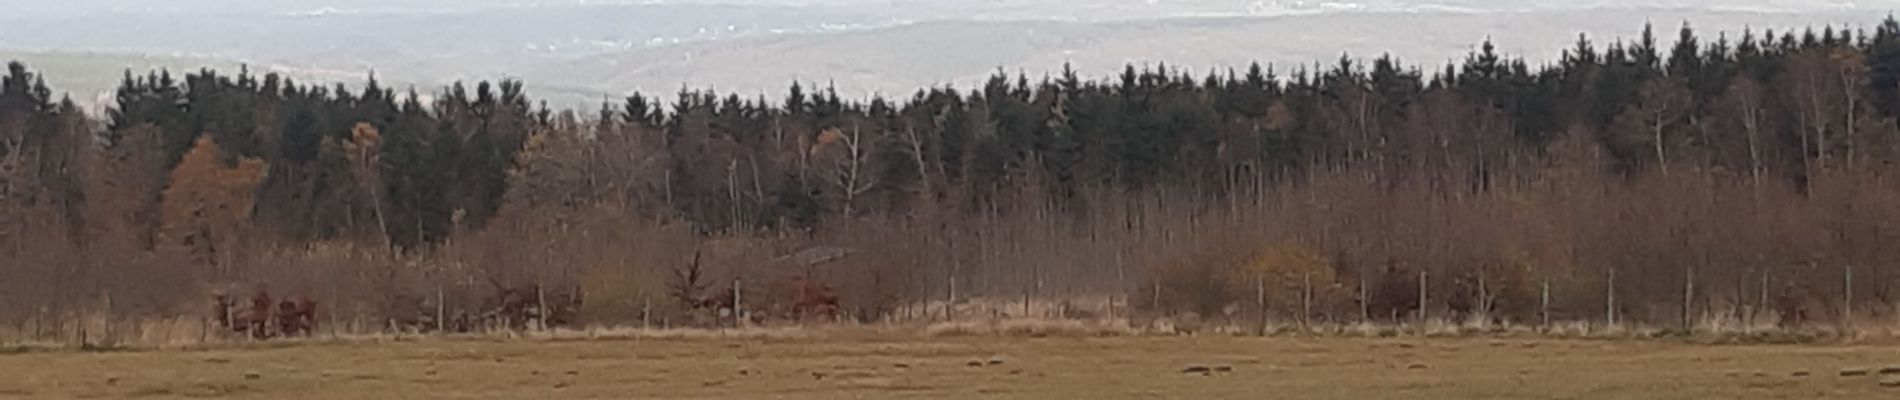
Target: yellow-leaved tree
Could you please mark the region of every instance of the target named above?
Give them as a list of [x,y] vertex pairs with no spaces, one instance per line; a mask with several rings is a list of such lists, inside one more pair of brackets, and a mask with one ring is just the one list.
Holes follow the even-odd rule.
[[266,174],[265,162],[254,158],[241,158],[233,165],[228,165],[220,159],[220,150],[208,136],[199,138],[174,169],[162,194],[161,219],[161,247],[182,253],[199,264],[210,266],[223,273],[232,260],[234,249],[243,239],[248,228],[253,206],[255,190]]
[[1228,277],[1233,282],[1241,282],[1241,287],[1236,292],[1249,294],[1250,300],[1258,302],[1262,296],[1269,308],[1296,321],[1304,322],[1315,314],[1325,314],[1336,310],[1350,299],[1350,290],[1340,282],[1330,261],[1310,247],[1296,243],[1282,243],[1269,246],[1255,252],[1237,272],[1238,276]]

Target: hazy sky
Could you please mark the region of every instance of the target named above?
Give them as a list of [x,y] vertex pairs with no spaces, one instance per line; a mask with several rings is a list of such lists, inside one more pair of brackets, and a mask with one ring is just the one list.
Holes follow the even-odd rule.
[[[526,78],[535,94],[569,104],[587,104],[634,90],[665,93],[685,85],[768,94],[794,79],[833,82],[845,93],[904,93],[926,85],[974,82],[999,69],[1038,71],[1071,62],[1092,75],[1128,64],[1161,61],[1204,68],[1243,65],[1248,62],[1299,63],[1336,59],[1341,54],[1391,54],[1432,64],[1462,56],[1477,42],[1497,35],[1502,50],[1547,61],[1584,31],[1603,41],[1633,35],[1647,21],[1668,29],[1691,19],[1702,32],[1758,27],[1869,26],[1900,7],[1900,0],[0,0],[0,51],[53,71],[54,86],[83,93],[108,94],[125,69],[194,69],[204,66],[245,64],[313,82],[352,81],[374,70],[387,81],[431,87],[450,81],[512,77]],[[582,8],[605,4],[659,4],[667,6]],[[1291,18],[1193,18],[1207,16],[1276,16]]]
[[697,3],[800,5],[835,5],[846,4],[898,8],[927,5],[931,8],[943,8],[949,5],[972,8],[1042,7],[1065,5],[1081,7],[1157,7],[1175,10],[1197,10],[1212,13],[1232,13],[1265,9],[1309,9],[1339,11],[1417,7],[1482,10],[1624,6],[1758,9],[1769,10],[1863,9],[1878,10],[1900,8],[1900,0],[0,0],[0,16],[80,15],[107,12],[153,12],[290,13],[322,10],[357,11],[450,11],[492,7],[648,3],[682,4]]

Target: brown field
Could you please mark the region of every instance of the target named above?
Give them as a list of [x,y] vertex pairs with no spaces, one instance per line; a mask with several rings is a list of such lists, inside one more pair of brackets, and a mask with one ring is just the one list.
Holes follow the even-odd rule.
[[[236,345],[217,348],[111,352],[23,351],[0,355],[0,399],[91,398],[472,399],[587,399],[602,398],[787,399],[908,398],[1087,399],[1257,398],[1322,399],[1899,399],[1898,372],[1883,374],[1882,367],[1900,366],[1900,347],[1859,344],[1791,345],[1703,345],[1672,342],[1469,338],[1409,339],[1182,337],[1051,338],[987,337],[927,338],[920,335],[842,335],[721,337],[703,335],[688,337],[567,340],[475,339],[370,340]],[[1865,369],[1866,376],[1842,376],[1845,369]],[[1209,368],[1209,374],[1182,372],[1196,366]]]

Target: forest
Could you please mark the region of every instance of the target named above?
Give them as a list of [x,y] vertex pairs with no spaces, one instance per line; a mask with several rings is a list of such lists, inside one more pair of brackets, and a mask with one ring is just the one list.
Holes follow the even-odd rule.
[[906,98],[844,99],[826,85],[795,82],[780,100],[686,88],[669,95],[635,93],[592,110],[553,110],[530,99],[528,83],[504,80],[426,90],[316,85],[245,71],[128,71],[104,115],[91,115],[41,82],[43,72],[12,62],[0,87],[0,325],[22,337],[50,339],[88,330],[138,338],[156,321],[198,325],[213,299],[261,292],[316,301],[323,331],[467,331],[532,299],[540,325],[603,326],[716,324],[721,310],[753,316],[750,323],[810,319],[816,301],[825,320],[864,322],[1009,317],[1152,319],[1185,316],[1223,322],[1401,323],[1432,318],[1533,326],[1561,321],[1710,330],[1727,326],[1836,327],[1900,317],[1900,248],[1888,245],[1900,218],[1900,23],[1890,18],[1868,30],[1831,27],[1699,36],[1686,22],[1666,47],[1652,28],[1628,42],[1578,37],[1559,60],[1535,63],[1497,52],[1489,41],[1447,66],[1413,65],[1389,57],[1199,71],[1153,63],[1093,79],[1065,67],[1051,77],[999,71],[979,88],[925,88]]

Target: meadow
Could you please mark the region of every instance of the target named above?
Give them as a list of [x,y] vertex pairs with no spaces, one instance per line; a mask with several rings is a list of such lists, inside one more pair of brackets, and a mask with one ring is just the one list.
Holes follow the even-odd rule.
[[1327,399],[1870,399],[1900,397],[1900,347],[1870,343],[1784,344],[1712,344],[1673,340],[1609,340],[1512,337],[1406,338],[1183,336],[1086,336],[932,335],[915,332],[701,331],[523,337],[378,337],[197,345],[181,347],[92,352],[21,347],[0,355],[0,399],[102,398],[455,399],[848,399],[946,398],[1045,399],[1215,399],[1238,398]]

